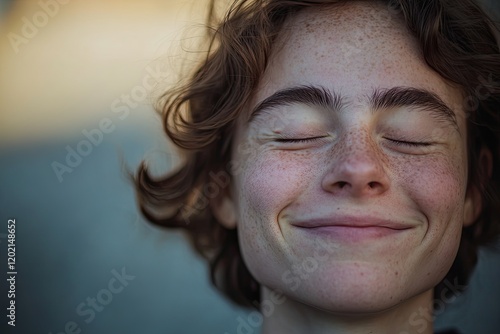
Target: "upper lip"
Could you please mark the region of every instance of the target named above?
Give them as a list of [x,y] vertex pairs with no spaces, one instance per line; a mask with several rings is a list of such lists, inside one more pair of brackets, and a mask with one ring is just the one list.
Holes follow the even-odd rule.
[[340,215],[336,215],[331,217],[317,218],[300,220],[292,223],[293,226],[304,228],[315,228],[333,226],[338,226],[358,228],[369,227],[380,227],[397,230],[401,230],[408,229],[412,227],[410,224],[390,219],[381,218],[373,216],[358,216]]

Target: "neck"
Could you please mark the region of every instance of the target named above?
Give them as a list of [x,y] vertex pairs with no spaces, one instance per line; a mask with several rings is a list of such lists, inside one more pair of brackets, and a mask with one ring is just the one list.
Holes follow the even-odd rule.
[[[272,314],[265,314],[262,329],[262,334],[342,334],[384,334],[388,333],[415,334],[433,334],[432,301],[432,289],[402,303],[390,309],[374,314],[365,314],[359,315],[330,313],[288,298],[283,302],[276,305]],[[267,288],[263,287],[263,300],[268,300],[271,293]]]

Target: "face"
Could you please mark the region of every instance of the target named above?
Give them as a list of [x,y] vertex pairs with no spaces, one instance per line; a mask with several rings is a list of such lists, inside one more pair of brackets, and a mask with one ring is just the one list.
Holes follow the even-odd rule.
[[234,176],[229,206],[235,217],[243,257],[251,273],[263,286],[284,291],[289,298],[333,312],[369,312],[383,310],[430,290],[444,277],[455,258],[465,217],[469,217],[470,205],[466,192],[467,176],[466,130],[461,91],[451,85],[424,63],[419,46],[400,20],[390,14],[383,5],[354,3],[341,6],[303,11],[286,24],[251,104],[252,116],[242,115],[236,133],[232,158],[245,167]]

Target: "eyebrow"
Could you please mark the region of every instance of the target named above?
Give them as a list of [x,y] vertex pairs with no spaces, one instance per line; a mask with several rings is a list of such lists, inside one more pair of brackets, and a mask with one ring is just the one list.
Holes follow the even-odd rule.
[[408,87],[394,87],[394,88],[382,90],[375,90],[370,97],[370,102],[371,108],[375,111],[381,109],[387,109],[401,107],[410,107],[421,110],[430,112],[437,120],[447,122],[449,123],[458,130],[458,125],[455,112],[436,94],[426,90]]
[[313,106],[318,106],[333,110],[334,111],[340,111],[344,104],[340,95],[330,92],[326,88],[319,86],[296,86],[287,89],[279,90],[259,103],[253,110],[250,115],[249,122],[250,122],[259,114],[265,111],[283,106],[286,106],[294,104],[301,104]]
[[[437,119],[449,123],[458,130],[458,126],[455,113],[438,95],[427,90],[409,87],[394,87],[389,89],[376,89],[369,97],[369,103],[373,112],[383,109],[387,109],[401,107],[408,107],[424,111],[429,111]],[[283,106],[295,104],[301,104],[324,107],[333,111],[338,112],[346,105],[342,96],[328,90],[321,86],[316,86],[309,85],[305,86],[297,86],[280,90],[265,99],[254,108],[250,116],[249,123],[259,114],[266,111]]]

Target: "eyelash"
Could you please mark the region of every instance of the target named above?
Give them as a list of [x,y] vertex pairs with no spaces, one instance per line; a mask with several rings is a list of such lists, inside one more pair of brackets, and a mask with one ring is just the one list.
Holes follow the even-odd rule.
[[430,144],[432,143],[424,142],[418,142],[399,140],[388,138],[384,138],[390,141],[394,144],[398,146],[413,147],[424,147],[432,145]]
[[308,143],[324,137],[325,136],[314,136],[316,137],[297,138],[288,138],[284,137],[278,138],[277,137],[276,142],[285,143]]

